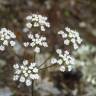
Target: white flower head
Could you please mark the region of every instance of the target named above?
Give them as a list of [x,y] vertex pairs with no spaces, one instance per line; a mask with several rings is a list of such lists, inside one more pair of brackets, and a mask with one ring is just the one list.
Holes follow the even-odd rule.
[[52,58],[51,61],[52,65],[53,64],[57,63],[57,59],[56,58]]
[[40,48],[39,47],[35,47],[34,52],[39,53],[40,53]]
[[32,42],[25,42],[24,45],[26,47],[30,46],[34,48],[34,52],[39,53],[40,51],[40,47],[48,47],[48,45],[46,41],[46,37],[42,36],[41,36],[38,34],[32,35],[34,34],[29,33],[28,35],[28,39],[32,40],[30,41]]
[[70,44],[72,44],[74,48],[74,49],[78,49],[79,45],[82,43],[82,39],[80,37],[78,32],[70,29],[71,28],[66,27],[65,30],[67,32],[65,32],[62,30],[61,30],[57,33],[62,36],[63,39],[64,37],[64,44],[68,46]]
[[26,26],[29,30],[30,29],[33,27],[34,28],[40,28],[41,31],[45,31],[47,30],[45,29],[50,27],[50,24],[47,20],[49,19],[45,16],[43,16],[39,14],[33,14],[26,17],[26,19],[27,21]]
[[29,63],[28,60],[23,60],[23,63],[21,64],[14,64],[13,66],[14,70],[14,74],[13,79],[14,81],[18,81],[22,83],[25,83],[27,85],[25,86],[30,86],[32,84],[32,80],[39,79],[38,68],[36,67],[36,63],[32,62],[34,63]]
[[68,71],[71,71],[73,69],[71,64],[70,66],[69,64],[68,69]]
[[65,70],[65,66],[60,66],[60,71],[64,72]]
[[[64,67],[64,65],[67,66],[67,67],[72,65],[75,64],[75,59],[71,56],[70,55],[68,51],[67,50],[63,52],[65,53],[63,53],[61,49],[57,49],[56,52],[58,56],[56,58],[52,58],[51,61],[52,64],[59,64],[60,66],[60,70],[65,70]],[[62,68],[62,66],[63,66],[63,67]]]
[[16,37],[16,35],[11,31],[5,28],[1,28],[0,33],[0,51],[4,51],[6,46],[15,46],[15,40],[14,40]]

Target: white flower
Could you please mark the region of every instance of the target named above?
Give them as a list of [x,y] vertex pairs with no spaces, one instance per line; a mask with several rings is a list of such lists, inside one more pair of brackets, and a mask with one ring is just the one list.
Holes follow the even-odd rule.
[[61,29],[58,33],[60,36],[61,34],[63,38],[67,38],[68,35],[62,30]]
[[[65,53],[63,53],[61,49],[57,49],[56,52],[58,55],[56,58],[52,58],[51,61],[52,64],[56,64],[60,65],[60,70],[63,70],[64,69],[65,71],[64,66],[68,66],[67,67],[69,66],[69,70],[71,70],[71,67],[70,66],[74,64],[75,64],[75,59],[71,56],[70,55],[68,51],[67,50],[63,52]],[[62,66],[63,66],[63,67],[62,68]]]
[[29,70],[28,69],[28,73],[24,72],[24,76],[27,77],[28,77]]
[[70,42],[67,38],[65,41],[64,39],[64,44],[67,45],[69,45]]
[[64,44],[67,45],[72,44],[75,50],[76,49],[77,49],[82,42],[82,40],[79,35],[79,33],[75,31],[70,29],[71,28],[66,27],[65,29],[65,33],[63,30],[61,30],[57,33],[62,36],[63,39],[64,37]]
[[8,42],[9,41],[5,40],[3,41],[3,45],[4,45],[8,46]]
[[26,22],[26,27],[30,29],[32,26],[32,25],[29,21],[27,24]]
[[[38,28],[36,27],[40,28],[41,31],[45,31],[47,30],[45,29],[50,27],[50,23],[47,21],[47,17],[37,14],[33,14],[31,15],[26,17],[27,23],[26,22],[26,27],[30,29],[31,28],[33,27]],[[33,25],[33,26],[32,27],[32,25]]]
[[66,49],[65,54],[69,55],[69,53]]
[[74,46],[74,49],[78,49],[78,45],[73,43],[74,44],[73,48]]
[[72,70],[72,66],[70,64],[68,67],[68,71],[71,71]]
[[13,46],[15,46],[15,41],[10,41],[10,45]]
[[57,63],[57,59],[56,58],[52,58],[51,61],[52,65],[53,64]]
[[19,66],[18,64],[14,64],[13,66],[16,70],[17,68],[18,70]]
[[41,31],[45,31],[45,30],[44,26],[41,26]]
[[18,75],[14,75],[13,78],[14,81],[16,81],[20,78],[19,77]]
[[27,33],[29,30],[28,28],[23,28],[23,32]]
[[35,22],[33,26],[35,27],[39,27],[39,23]]
[[34,73],[38,73],[38,69],[36,68],[34,68],[33,71]]
[[29,79],[27,80],[26,81],[26,86],[28,86],[32,85],[32,81]]
[[40,52],[40,48],[39,47],[35,47],[34,52],[39,53]]
[[[25,65],[28,65],[28,60],[23,60],[23,64]],[[26,67],[25,66],[25,68],[26,68]]]
[[30,78],[34,80],[35,79],[39,79],[39,75],[37,74],[33,75],[35,74],[30,74]]
[[31,20],[32,18],[32,16],[28,16],[27,15],[26,20]]
[[24,45],[26,47],[28,47],[29,43],[30,42],[25,42]]
[[23,63],[21,64],[14,64],[13,66],[14,70],[14,74],[13,79],[15,81],[19,80],[19,82],[27,84],[26,85],[26,86],[30,86],[32,84],[32,80],[39,79],[38,70],[37,66],[36,68],[36,63],[32,62],[34,63],[29,63],[28,60],[23,60]]
[[20,82],[25,82],[25,77],[21,76],[20,78]]
[[15,46],[15,41],[13,40],[17,37],[15,35],[12,31],[5,29],[7,28],[1,28],[0,33],[0,51],[4,51],[6,46],[10,46],[8,45],[13,46]]
[[41,77],[37,74],[35,74],[35,79],[39,79]]
[[17,74],[21,74],[21,70],[18,69],[14,72]]
[[40,51],[40,47],[44,46],[42,47],[48,47],[48,45],[46,41],[46,37],[42,36],[41,36],[38,34],[34,34],[34,35],[30,33],[29,35],[28,33],[28,39],[32,40],[30,41],[32,42],[24,42],[24,46],[26,47],[30,46],[34,48],[34,52],[39,53]]
[[62,30],[58,31],[58,34],[62,35],[64,32],[65,31]]
[[63,63],[62,59],[58,59],[57,63],[61,65]]
[[61,54],[62,53],[61,49],[56,49],[57,54]]
[[30,74],[30,78],[34,80],[35,76],[36,75]]
[[60,71],[64,72],[65,70],[65,66],[60,66]]
[[1,45],[0,46],[0,50],[3,51],[5,50],[5,46]]

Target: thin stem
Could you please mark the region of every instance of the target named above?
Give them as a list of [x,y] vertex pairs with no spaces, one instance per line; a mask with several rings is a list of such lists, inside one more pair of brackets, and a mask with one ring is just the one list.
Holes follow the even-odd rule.
[[41,65],[44,65],[52,56],[51,54],[39,67],[39,68],[43,66]]
[[[42,65],[46,64],[46,63],[52,56],[51,54],[39,67],[39,69]],[[32,88],[31,86],[32,90],[32,96],[34,96],[34,80],[32,80]],[[33,56],[34,59],[34,63],[36,59],[36,54],[34,52],[34,58]],[[52,66],[48,66],[44,68],[50,67]],[[45,69],[43,68],[39,70]]]
[[38,70],[42,70],[52,67],[56,66],[58,65],[54,64],[40,69]]
[[[32,90],[32,96],[34,96],[34,80],[32,80],[32,88],[31,86]],[[34,57],[33,58],[35,63],[36,56],[36,53],[34,53]]]

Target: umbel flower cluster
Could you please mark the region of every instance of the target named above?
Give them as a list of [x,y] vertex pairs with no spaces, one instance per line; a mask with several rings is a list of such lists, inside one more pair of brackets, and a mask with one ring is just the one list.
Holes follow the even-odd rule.
[[58,32],[59,36],[60,34],[64,40],[64,44],[67,45],[68,45],[72,44],[74,48],[74,49],[78,49],[79,45],[82,43],[82,39],[80,37],[78,32],[70,29],[71,28],[66,27],[65,30],[66,31],[61,30]]
[[[47,31],[47,28],[50,28],[50,23],[48,22],[48,18],[45,16],[44,16],[37,14],[33,14],[31,15],[26,17],[26,25],[25,29],[27,37],[28,41],[23,42],[23,46],[27,51],[26,47],[31,47],[32,51],[32,57],[34,54],[34,56],[38,55],[39,57],[38,53],[39,55],[41,51],[41,48],[45,48],[48,47],[47,38],[44,34],[45,34],[44,31],[48,32]],[[38,66],[35,62],[36,59],[37,61],[36,57],[34,57],[35,58],[34,62],[29,62],[28,60],[24,60],[21,62],[17,63],[13,65],[14,73],[13,80],[16,81],[20,81],[18,82],[26,84],[26,86],[31,86],[33,80],[39,79],[39,71],[38,73],[39,67],[41,71],[40,65],[38,68],[39,63]],[[53,65],[57,64],[58,67],[59,65],[59,70],[64,72],[67,68],[69,72],[70,71],[71,71],[73,67],[75,59],[70,55],[71,53],[67,50],[56,49],[56,51],[55,51],[57,55],[50,58],[50,64]],[[79,33],[75,31],[70,29],[71,28],[66,27],[64,32],[62,30],[57,33],[58,34],[57,36],[61,35],[64,40],[64,46],[73,45],[74,49],[77,49],[82,42],[82,40],[79,35]],[[7,28],[2,28],[0,31],[0,50],[3,51],[4,51],[6,46],[8,47],[10,44],[10,46],[14,46],[16,42],[15,41],[16,37],[14,33],[12,31],[5,29]],[[38,30],[34,30],[34,28],[36,29]],[[47,62],[46,59],[45,61]],[[33,60],[33,56],[32,58]],[[43,59],[45,59],[44,57]],[[59,49],[59,46],[58,47]]]
[[50,23],[48,22],[47,21],[47,17],[45,16],[40,15],[36,14],[33,14],[26,17],[27,22],[26,25],[26,27],[29,29],[34,28],[38,28],[39,27],[42,32],[46,30],[46,28],[49,28],[50,27]]
[[5,28],[1,28],[0,33],[0,51],[4,51],[6,49],[4,48],[10,45],[11,46],[15,46],[15,42],[14,39],[16,38],[15,34],[11,31]]
[[14,71],[14,75],[13,80],[17,81],[18,79],[21,83],[25,83],[28,87],[29,86],[32,84],[32,80],[39,79],[38,70],[37,66],[36,68],[36,63],[32,62],[34,63],[29,63],[28,60],[23,60],[23,63],[19,64],[17,63],[13,65]]
[[52,58],[51,61],[52,64],[59,64],[60,66],[60,71],[63,71],[64,72],[66,68],[65,67],[69,68],[68,69],[68,71],[71,71],[72,67],[72,66],[75,62],[74,63],[74,58],[71,56],[70,55],[68,51],[67,50],[63,52],[65,53],[63,53],[61,49],[57,49],[56,52],[58,55],[56,58]]
[[38,33],[34,35],[33,36],[30,32],[28,35],[28,39],[31,39],[32,42],[31,43],[29,42],[24,42],[24,46],[26,47],[31,46],[33,49],[34,47],[34,52],[39,53],[40,52],[40,48],[41,46],[44,47],[48,47],[48,45],[46,41],[46,37],[42,36],[41,37]]

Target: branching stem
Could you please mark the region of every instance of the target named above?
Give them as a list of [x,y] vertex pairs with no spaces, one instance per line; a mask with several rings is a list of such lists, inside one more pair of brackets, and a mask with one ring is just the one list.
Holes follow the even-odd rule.
[[46,65],[46,63],[52,56],[51,54],[39,67],[39,68],[43,66],[45,63]]

